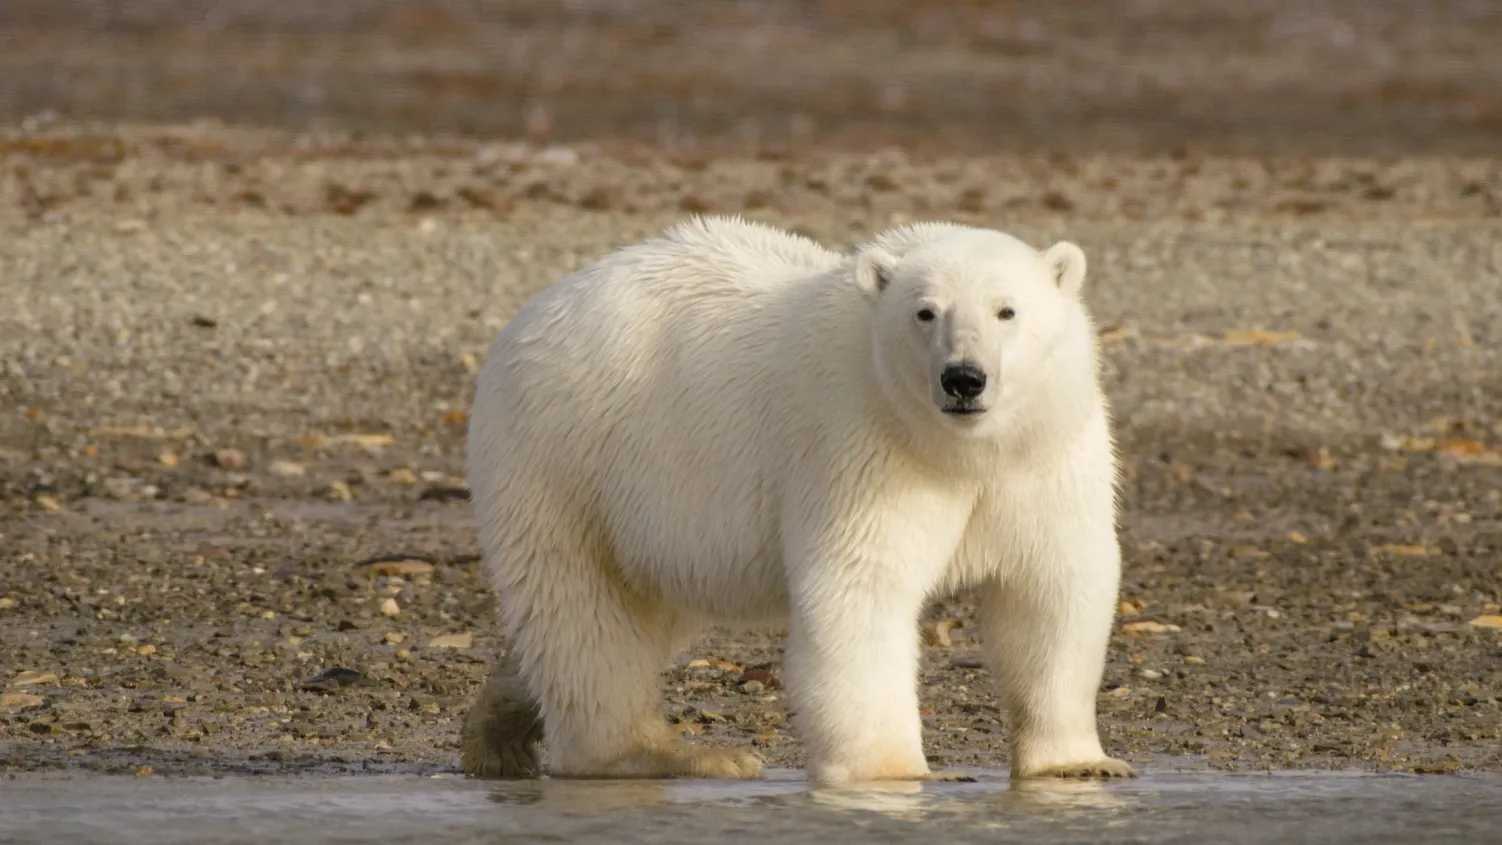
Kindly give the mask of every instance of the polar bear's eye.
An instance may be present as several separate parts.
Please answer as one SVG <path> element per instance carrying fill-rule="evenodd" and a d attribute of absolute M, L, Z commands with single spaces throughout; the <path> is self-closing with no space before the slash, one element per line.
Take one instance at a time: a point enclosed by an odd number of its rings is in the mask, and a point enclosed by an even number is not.
<path fill-rule="evenodd" d="M 929 322 L 935 319 L 935 314 L 931 309 L 925 308 L 918 311 L 916 314 L 917 320 L 924 322 Z"/>
<path fill-rule="evenodd" d="M 998 318 L 1004 321 L 1013 319 L 1017 315 L 1014 309 L 1010 307 L 1003 307 L 998 313 Z"/>

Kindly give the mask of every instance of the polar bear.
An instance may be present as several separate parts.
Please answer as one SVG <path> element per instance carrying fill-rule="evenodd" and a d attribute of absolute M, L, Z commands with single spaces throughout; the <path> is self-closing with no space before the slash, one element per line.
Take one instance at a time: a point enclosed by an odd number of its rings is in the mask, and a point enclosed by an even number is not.
<path fill-rule="evenodd" d="M 1002 232 L 945 223 L 901 225 L 846 255 L 767 226 L 734 218 L 696 218 L 574 272 L 530 300 L 496 337 L 480 375 L 468 436 L 468 475 L 479 536 L 511 652 L 496 666 L 465 721 L 461 768 L 474 777 L 539 775 L 538 741 L 545 741 L 553 777 L 760 777 L 763 763 L 749 750 L 698 746 L 670 731 L 662 712 L 661 673 L 673 654 L 708 624 L 787 625 L 784 683 L 794 729 L 805 743 L 809 781 L 824 785 L 933 778 L 922 745 L 918 688 L 920 611 L 935 597 L 970 587 L 981 591 L 981 634 L 1010 715 L 1012 776 L 1130 776 L 1133 769 L 1102 751 L 1095 705 L 1119 588 L 1114 449 L 1090 320 L 1080 298 L 1087 262 L 1079 247 L 1063 241 L 1042 252 Z"/>

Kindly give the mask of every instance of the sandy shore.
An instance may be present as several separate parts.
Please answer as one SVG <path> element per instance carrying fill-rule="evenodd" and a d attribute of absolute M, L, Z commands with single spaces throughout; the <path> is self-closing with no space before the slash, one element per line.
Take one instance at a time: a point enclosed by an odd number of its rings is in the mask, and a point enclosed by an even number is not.
<path fill-rule="evenodd" d="M 1502 237 L 1497 159 L 1004 155 L 909 160 L 893 152 L 701 157 L 632 149 L 315 137 L 197 125 L 13 129 L 0 147 L 0 756 L 9 770 L 71 766 L 114 771 L 453 769 L 459 720 L 498 643 L 463 499 L 462 434 L 475 368 L 492 336 L 527 296 L 578 263 L 697 211 L 746 213 L 844 246 L 894 221 L 935 216 L 1003 227 L 1041 244 L 1062 235 L 1085 247 L 1128 479 L 1124 490 L 1125 602 L 1099 704 L 1107 748 L 1153 767 L 1502 770 L 1502 632 L 1471 623 L 1499 611 L 1502 544 Z M 753 743 L 774 764 L 801 762 L 779 698 L 780 631 L 704 638 L 664 677 L 669 716 L 707 743 Z M 923 679 L 929 747 L 938 766 L 1003 765 L 1007 730 L 970 636 L 973 607 L 963 596 L 928 616 L 961 623 L 927 649 Z M 304 687 L 335 666 L 359 673 L 357 683 Z"/>

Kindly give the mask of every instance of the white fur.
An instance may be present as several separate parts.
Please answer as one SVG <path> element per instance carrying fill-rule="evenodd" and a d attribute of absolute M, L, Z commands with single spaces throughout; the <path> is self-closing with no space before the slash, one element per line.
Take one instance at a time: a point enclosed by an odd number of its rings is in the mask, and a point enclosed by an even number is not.
<path fill-rule="evenodd" d="M 480 378 L 470 430 L 468 475 L 482 543 L 520 675 L 539 706 L 554 775 L 760 775 L 760 765 L 746 754 L 690 746 L 668 731 L 661 714 L 660 672 L 672 653 L 707 624 L 788 624 L 784 680 L 813 781 L 827 783 L 928 777 L 918 707 L 919 615 L 928 600 L 965 587 L 982 590 L 982 633 L 1012 716 L 1014 775 L 1126 774 L 1126 765 L 1106 757 L 1098 740 L 1094 709 L 1119 582 L 1113 451 L 1089 319 L 1079 297 L 1086 264 L 1078 247 L 1062 243 L 1043 253 L 999 232 L 944 224 L 911 225 L 885 232 L 852 256 L 740 219 L 710 218 L 683 223 L 660 237 L 612 253 L 563 279 L 528 303 L 497 337 Z M 957 418 L 943 412 L 942 368 L 961 359 L 986 370 L 985 412 Z"/>

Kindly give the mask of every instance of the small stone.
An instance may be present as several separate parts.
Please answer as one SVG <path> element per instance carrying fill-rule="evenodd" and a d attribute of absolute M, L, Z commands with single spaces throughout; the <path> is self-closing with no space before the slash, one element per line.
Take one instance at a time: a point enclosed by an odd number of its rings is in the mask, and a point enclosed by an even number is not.
<path fill-rule="evenodd" d="M 135 652 L 139 655 L 143 656 L 147 656 L 157 653 L 157 647 L 151 644 L 143 644 L 135 648 Z"/>
<path fill-rule="evenodd" d="M 949 632 L 953 629 L 963 625 L 960 621 L 952 619 L 945 619 L 936 622 L 929 626 L 922 627 L 921 636 L 926 645 L 948 648 L 953 647 L 953 642 Z"/>
<path fill-rule="evenodd" d="M 389 617 L 393 617 L 397 615 L 401 612 L 400 606 L 394 598 L 388 598 L 383 600 L 379 608 L 382 615 Z"/>
<path fill-rule="evenodd" d="M 9 597 L 0 597 L 0 610 L 8 610 L 13 609 L 16 605 L 16 601 Z"/>
<path fill-rule="evenodd" d="M 179 457 L 175 453 L 169 452 L 163 452 L 158 456 L 158 460 L 164 467 L 173 468 L 178 466 L 180 461 Z"/>
<path fill-rule="evenodd" d="M 233 448 L 225 448 L 216 451 L 213 456 L 215 464 L 221 469 L 232 471 L 243 469 L 248 463 L 245 453 Z"/>
<path fill-rule="evenodd" d="M 37 685 L 54 684 L 58 683 L 58 677 L 55 673 L 36 670 L 25 670 L 20 672 L 10 681 L 9 686 L 15 687 Z"/>
<path fill-rule="evenodd" d="M 304 476 L 306 472 L 305 466 L 295 462 L 283 460 L 274 460 L 267 467 L 268 471 L 273 475 L 283 478 L 291 478 Z"/>
<path fill-rule="evenodd" d="M 1142 621 L 1123 624 L 1122 629 L 1123 633 L 1130 635 L 1170 633 L 1181 631 L 1180 626 L 1152 621 Z"/>
<path fill-rule="evenodd" d="M 432 638 L 428 644 L 428 648 L 443 648 L 468 649 L 473 646 L 473 633 L 468 633 L 442 635 Z"/>
<path fill-rule="evenodd" d="M 331 667 L 300 686 L 303 691 L 330 692 L 340 688 L 357 685 L 365 683 L 365 679 L 359 672 L 341 667 Z"/>
<path fill-rule="evenodd" d="M 1121 617 L 1128 618 L 1140 615 L 1140 610 L 1138 606 L 1131 602 L 1126 600 L 1121 600 L 1118 606 L 1118 613 Z"/>
<path fill-rule="evenodd" d="M 1206 662 L 1202 657 L 1192 655 L 1183 657 L 1183 663 L 1194 665 L 1203 664 Z"/>
<path fill-rule="evenodd" d="M 62 510 L 62 506 L 57 499 L 50 495 L 46 494 L 37 494 L 33 500 L 37 506 L 44 510 L 52 512 L 58 512 Z"/>
<path fill-rule="evenodd" d="M 776 686 L 778 683 L 776 676 L 770 671 L 766 669 L 752 668 L 743 671 L 739 677 L 738 682 L 743 684 L 751 682 L 758 682 L 769 688 Z"/>
<path fill-rule="evenodd" d="M 760 694 L 765 690 L 765 686 L 762 682 L 753 680 L 740 684 L 738 688 L 742 694 L 753 695 Z"/>
<path fill-rule="evenodd" d="M 435 567 L 433 563 L 421 559 L 401 557 L 402 558 L 389 558 L 366 561 L 369 573 L 372 577 L 385 576 L 405 576 L 428 575 L 432 573 Z"/>
<path fill-rule="evenodd" d="M 717 712 L 709 710 L 699 710 L 699 720 L 705 723 L 723 723 L 727 722 L 726 717 Z"/>
<path fill-rule="evenodd" d="M 138 483 L 136 479 L 119 477 L 113 477 L 103 480 L 103 488 L 106 495 L 117 500 L 128 500 L 135 495 Z"/>
<path fill-rule="evenodd" d="M 399 632 L 391 632 L 384 635 L 383 640 L 384 643 L 394 645 L 403 643 L 405 640 L 405 635 Z"/>
<path fill-rule="evenodd" d="M 7 692 L 0 694 L 0 709 L 6 708 L 23 709 L 41 706 L 46 702 L 42 696 L 28 693 Z"/>
<path fill-rule="evenodd" d="M 345 482 L 341 480 L 335 480 L 328 485 L 324 492 L 324 497 L 333 501 L 353 501 L 354 495 L 349 485 Z"/>
<path fill-rule="evenodd" d="M 391 470 L 388 474 L 388 479 L 395 483 L 406 486 L 415 485 L 418 480 L 417 476 L 410 468 L 398 468 Z"/>
<path fill-rule="evenodd" d="M 212 502 L 214 497 L 211 493 L 199 487 L 189 487 L 184 491 L 183 496 L 184 502 L 190 505 L 199 506 L 206 505 Z"/>
<path fill-rule="evenodd" d="M 1143 669 L 1139 670 L 1139 675 L 1145 679 L 1150 680 L 1156 680 L 1162 678 L 1162 673 L 1156 670 L 1143 668 Z"/>
<path fill-rule="evenodd" d="M 1473 627 L 1502 630 L 1502 615 L 1493 615 L 1489 614 L 1479 616 L 1470 620 L 1468 624 Z"/>

